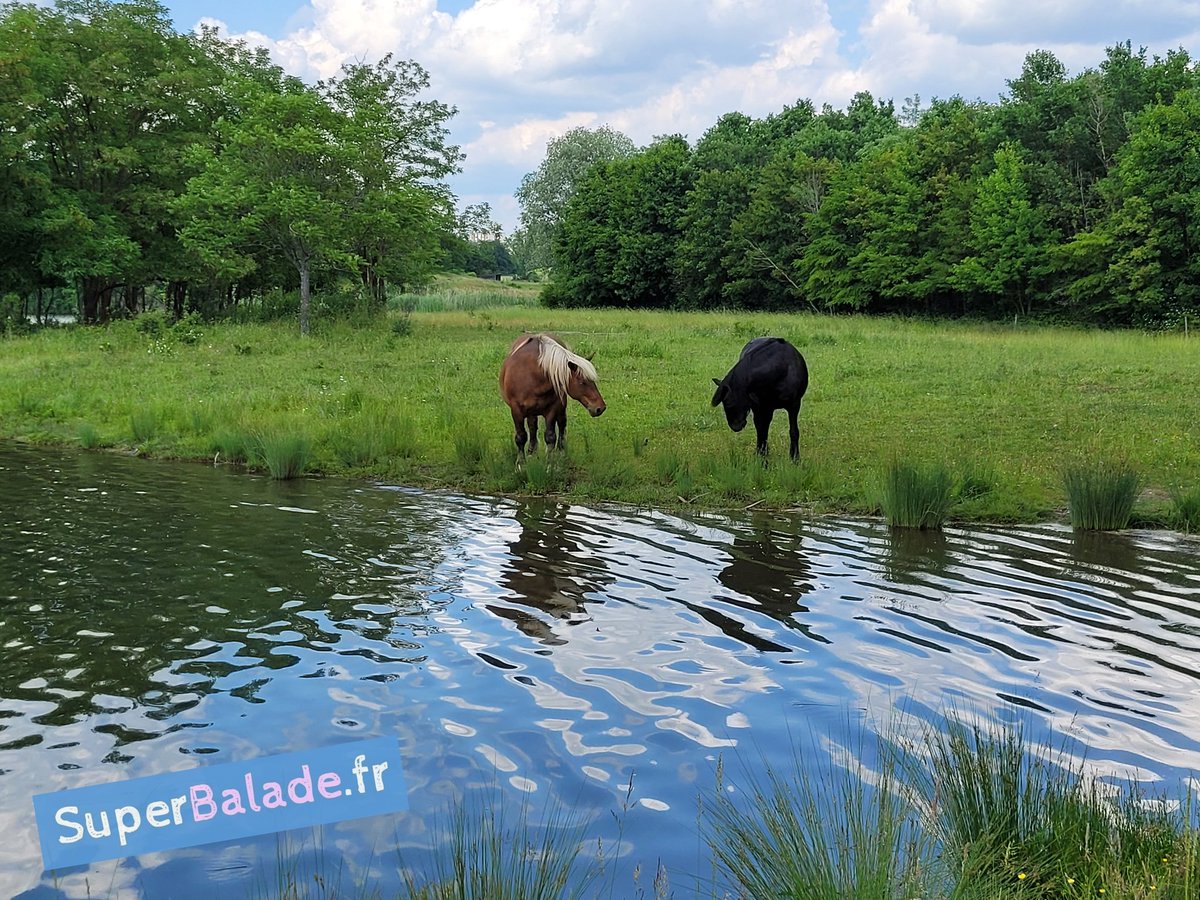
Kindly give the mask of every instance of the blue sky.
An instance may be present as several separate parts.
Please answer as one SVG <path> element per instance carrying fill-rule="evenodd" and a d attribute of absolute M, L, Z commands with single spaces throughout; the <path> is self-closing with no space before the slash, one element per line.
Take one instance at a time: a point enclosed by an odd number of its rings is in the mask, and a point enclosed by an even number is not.
<path fill-rule="evenodd" d="M 450 182 L 462 205 L 487 201 L 507 231 L 517 225 L 519 209 L 513 195 L 523 174 L 538 168 L 549 140 L 575 126 L 611 125 L 641 145 L 660 134 L 681 133 L 694 142 L 724 113 L 737 110 L 759 118 L 804 98 L 841 108 L 861 89 L 899 104 L 909 95 L 998 99 L 1032 50 L 1051 49 L 1073 74 L 1101 62 L 1106 46 L 1127 40 L 1157 56 L 1179 47 L 1200 58 L 1200 0 L 309 0 L 165 0 L 180 31 L 207 20 L 229 37 L 267 46 L 280 66 L 308 80 L 332 76 L 344 61 L 373 61 L 388 52 L 420 62 L 431 74 L 431 96 L 458 108 L 451 135 L 467 154 L 464 171 Z"/>

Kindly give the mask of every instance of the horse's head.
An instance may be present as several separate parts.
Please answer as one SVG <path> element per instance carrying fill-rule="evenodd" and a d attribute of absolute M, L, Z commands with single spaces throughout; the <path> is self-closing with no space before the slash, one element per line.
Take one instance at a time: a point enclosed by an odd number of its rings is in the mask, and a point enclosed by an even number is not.
<path fill-rule="evenodd" d="M 713 382 L 717 387 L 711 402 L 711 406 L 723 405 L 729 427 L 735 432 L 739 432 L 746 426 L 749 409 L 749 400 L 742 391 L 731 390 L 727 379 L 723 381 L 714 378 Z"/>
<path fill-rule="evenodd" d="M 567 394 L 585 407 L 591 416 L 595 417 L 601 415 L 607 408 L 595 382 L 586 376 L 575 362 L 569 362 L 570 375 L 567 385 Z"/>

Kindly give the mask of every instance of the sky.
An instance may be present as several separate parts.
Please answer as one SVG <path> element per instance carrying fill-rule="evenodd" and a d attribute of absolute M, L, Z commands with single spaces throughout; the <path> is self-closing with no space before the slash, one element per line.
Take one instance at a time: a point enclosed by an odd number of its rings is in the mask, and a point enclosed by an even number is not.
<path fill-rule="evenodd" d="M 680 133 L 693 143 L 725 113 L 737 111 L 759 119 L 803 99 L 843 109 L 858 90 L 901 105 L 908 96 L 998 100 L 1030 51 L 1053 51 L 1072 75 L 1100 64 L 1107 46 L 1127 41 L 1155 56 L 1181 47 L 1200 59 L 1200 0 L 308 0 L 164 0 L 179 31 L 216 24 L 224 37 L 267 47 L 278 65 L 310 82 L 335 75 L 344 62 L 374 62 L 389 52 L 422 65 L 431 76 L 429 97 L 456 107 L 450 139 L 467 153 L 463 171 L 449 180 L 461 206 L 486 201 L 508 234 L 520 221 L 515 189 L 544 160 L 547 142 L 576 126 L 611 126 L 642 147 L 658 135 Z"/>

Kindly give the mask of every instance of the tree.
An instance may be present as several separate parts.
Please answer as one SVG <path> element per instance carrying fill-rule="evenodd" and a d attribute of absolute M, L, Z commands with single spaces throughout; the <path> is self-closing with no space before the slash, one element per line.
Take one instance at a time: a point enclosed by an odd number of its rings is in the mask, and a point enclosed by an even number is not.
<path fill-rule="evenodd" d="M 31 216 L 20 228 L 24 245 L 36 254 L 36 271 L 26 282 L 77 284 L 85 323 L 107 319 L 114 290 L 124 284 L 129 298 L 174 254 L 176 238 L 170 203 L 188 175 L 184 150 L 210 130 L 209 108 L 198 99 L 218 80 L 191 38 L 174 33 L 166 8 L 155 0 L 59 0 L 53 10 L 26 5 L 8 5 L 0 13 L 0 56 L 5 74 L 16 75 L 4 92 L 5 132 L 17 157 L 10 163 L 27 199 L 36 194 Z"/>
<path fill-rule="evenodd" d="M 1051 247 L 1058 242 L 1058 234 L 1047 224 L 1043 210 L 1033 204 L 1022 165 L 1020 149 L 1007 143 L 994 153 L 995 169 L 981 183 L 971 214 L 971 253 L 955 268 L 955 279 L 962 290 L 1004 298 L 1019 314 L 1028 315 L 1033 312 L 1034 287 L 1051 271 Z"/>
<path fill-rule="evenodd" d="M 438 233 L 453 204 L 443 178 L 460 170 L 463 155 L 458 147 L 448 143 L 447 123 L 457 110 L 437 101 L 416 99 L 430 84 L 428 72 L 411 60 L 395 61 L 390 54 L 374 65 L 344 65 L 340 77 L 318 83 L 318 91 L 330 107 L 341 116 L 336 138 L 342 149 L 342 158 L 354 187 L 343 215 L 364 286 L 377 305 L 384 303 L 387 282 L 416 283 L 429 278 L 438 256 Z"/>
<path fill-rule="evenodd" d="M 1096 260 L 1086 268 L 1077 267 L 1073 294 L 1093 309 L 1124 323 L 1159 325 L 1181 315 L 1200 313 L 1200 158 L 1195 139 L 1200 130 L 1200 90 L 1180 91 L 1170 104 L 1150 106 L 1132 121 L 1130 139 L 1117 153 L 1113 174 L 1103 185 L 1112 205 L 1112 214 L 1093 231 L 1079 235 L 1070 248 L 1075 262 Z M 1103 261 L 1108 263 L 1101 280 L 1090 276 Z"/>
<path fill-rule="evenodd" d="M 300 331 L 308 333 L 313 267 L 326 263 L 353 267 L 357 262 L 351 249 L 353 234 L 345 213 L 354 206 L 355 183 L 348 175 L 351 163 L 338 139 L 341 120 L 316 92 L 293 78 L 284 78 L 275 91 L 245 80 L 231 86 L 240 106 L 241 116 L 220 123 L 218 148 L 197 146 L 195 153 L 204 170 L 190 181 L 176 208 L 189 219 L 180 234 L 186 245 L 220 273 L 235 279 L 256 269 L 255 252 L 265 249 L 282 255 L 296 271 L 300 284 Z"/>
<path fill-rule="evenodd" d="M 554 282 L 544 295 L 547 304 L 575 304 L 591 306 L 669 307 L 676 305 L 673 263 L 678 246 L 680 218 L 691 179 L 690 149 L 681 135 L 660 138 L 636 155 L 595 166 L 582 182 L 567 206 L 554 251 L 561 263 Z"/>
<path fill-rule="evenodd" d="M 520 220 L 529 250 L 527 268 L 554 268 L 556 263 L 554 252 L 555 233 L 562 220 L 567 204 L 582 180 L 594 165 L 631 156 L 637 150 L 632 141 L 623 134 L 606 125 L 593 129 L 579 126 L 548 142 L 545 158 L 537 170 L 524 176 L 515 195 L 521 205 Z"/>

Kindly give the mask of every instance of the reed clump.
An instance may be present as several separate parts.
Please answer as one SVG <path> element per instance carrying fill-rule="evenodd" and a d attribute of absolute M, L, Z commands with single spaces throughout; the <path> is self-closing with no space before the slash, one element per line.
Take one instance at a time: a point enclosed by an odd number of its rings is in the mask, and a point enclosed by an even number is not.
<path fill-rule="evenodd" d="M 1069 503 L 1071 526 L 1078 530 L 1120 530 L 1128 526 L 1141 484 L 1141 476 L 1124 462 L 1107 462 L 1091 465 L 1073 465 L 1064 472 L 1064 484 Z"/>
<path fill-rule="evenodd" d="M 1170 516 L 1172 526 L 1181 531 L 1188 533 L 1200 532 L 1200 485 L 1187 490 L 1177 488 L 1171 492 L 1172 500 L 1172 508 Z"/>
<path fill-rule="evenodd" d="M 895 462 L 884 473 L 880 497 L 880 506 L 890 526 L 895 528 L 940 529 L 945 521 L 952 503 L 954 482 L 952 475 L 944 466 L 933 464 L 924 467 L 904 462 Z"/>
<path fill-rule="evenodd" d="M 306 472 L 312 457 L 312 441 L 307 435 L 286 431 L 261 434 L 256 439 L 251 461 L 265 466 L 273 480 L 287 480 L 299 477 Z"/>

